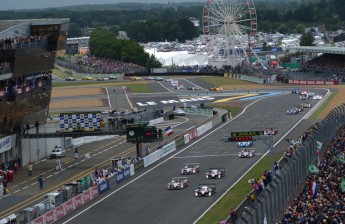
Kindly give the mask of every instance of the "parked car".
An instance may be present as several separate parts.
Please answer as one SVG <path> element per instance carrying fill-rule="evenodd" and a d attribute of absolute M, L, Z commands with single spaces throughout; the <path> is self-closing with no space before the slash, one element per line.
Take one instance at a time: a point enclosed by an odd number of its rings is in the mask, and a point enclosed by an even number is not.
<path fill-rule="evenodd" d="M 65 157 L 66 155 L 66 150 L 63 148 L 55 146 L 55 147 L 49 155 L 49 156 L 50 159 L 54 158 L 58 158 Z"/>

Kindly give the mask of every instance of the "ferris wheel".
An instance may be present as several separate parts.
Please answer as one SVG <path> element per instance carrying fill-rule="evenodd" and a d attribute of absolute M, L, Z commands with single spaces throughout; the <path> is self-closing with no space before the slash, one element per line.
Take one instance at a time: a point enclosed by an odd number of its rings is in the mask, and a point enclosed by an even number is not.
<path fill-rule="evenodd" d="M 203 25 L 203 32 L 207 40 L 210 53 L 214 56 L 208 61 L 210 65 L 210 60 L 214 62 L 215 64 L 220 66 L 227 65 L 235 66 L 245 59 L 248 60 L 248 56 L 246 51 L 252 44 L 253 38 L 256 34 L 257 30 L 257 18 L 255 6 L 253 0 L 207 0 L 204 6 L 203 11 L 202 23 Z"/>

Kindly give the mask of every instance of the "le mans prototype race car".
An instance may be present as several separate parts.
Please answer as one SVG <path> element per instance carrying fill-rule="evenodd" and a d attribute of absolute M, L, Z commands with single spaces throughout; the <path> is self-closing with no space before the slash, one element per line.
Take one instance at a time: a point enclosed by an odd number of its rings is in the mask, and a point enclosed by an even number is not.
<path fill-rule="evenodd" d="M 250 158 L 254 156 L 255 156 L 255 150 L 243 149 L 239 154 L 239 158 Z"/>
<path fill-rule="evenodd" d="M 298 109 L 300 108 L 294 107 L 288 110 L 287 111 L 287 115 L 294 115 L 299 114 L 300 110 Z"/>
<path fill-rule="evenodd" d="M 264 130 L 264 135 L 274 135 L 278 134 L 278 129 L 276 128 L 268 128 Z"/>
<path fill-rule="evenodd" d="M 209 179 L 219 179 L 224 177 L 225 175 L 225 168 L 209 168 L 209 169 L 206 173 L 206 178 Z"/>
<path fill-rule="evenodd" d="M 198 173 L 200 170 L 200 163 L 187 163 L 189 164 L 185 164 L 184 168 L 181 169 L 181 175 L 189 175 Z"/>
<path fill-rule="evenodd" d="M 209 87 L 209 91 L 223 91 L 223 88 L 221 87 Z"/>
<path fill-rule="evenodd" d="M 238 147 L 242 147 L 241 148 L 245 147 L 249 147 L 253 146 L 253 142 L 251 141 L 246 141 L 242 142 L 238 142 Z"/>
<path fill-rule="evenodd" d="M 198 188 L 196 189 L 195 190 L 195 196 L 197 197 L 201 197 L 206 196 L 206 197 L 214 195 L 216 192 L 216 185 L 214 184 L 199 184 Z"/>
<path fill-rule="evenodd" d="M 180 190 L 186 188 L 188 185 L 188 177 L 174 177 L 174 179 L 173 177 L 169 183 L 167 183 L 167 189 L 170 190 Z"/>
<path fill-rule="evenodd" d="M 303 103 L 300 105 L 300 106 L 304 108 L 311 108 L 312 106 L 312 104 L 307 102 Z"/>
<path fill-rule="evenodd" d="M 315 100 L 320 100 L 324 97 L 321 95 L 314 95 L 313 98 Z"/>

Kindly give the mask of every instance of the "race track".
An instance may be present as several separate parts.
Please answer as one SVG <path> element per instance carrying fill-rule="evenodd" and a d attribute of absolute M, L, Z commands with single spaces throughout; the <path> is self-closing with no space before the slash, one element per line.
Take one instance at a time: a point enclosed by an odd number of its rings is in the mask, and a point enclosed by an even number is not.
<path fill-rule="evenodd" d="M 256 162 L 267 151 L 267 147 L 259 141 L 254 142 L 254 147 L 257 155 L 253 158 L 247 159 L 238 159 L 239 149 L 235 143 L 224 142 L 232 131 L 262 130 L 266 128 L 278 128 L 279 132 L 274 138 L 274 144 L 278 141 L 299 122 L 310 109 L 305 109 L 305 111 L 297 115 L 286 115 L 286 109 L 302 104 L 297 95 L 291 94 L 284 94 L 265 98 L 260 98 L 245 110 L 242 115 L 212 131 L 201 138 L 191 143 L 184 148 L 165 160 L 151 166 L 133 177 L 119 188 L 96 201 L 76 211 L 59 221 L 59 223 L 139 223 L 162 224 L 192 223 L 206 210 Z M 180 169 L 188 162 L 200 162 L 201 170 L 198 174 L 189 176 L 189 185 L 186 189 L 170 191 L 165 188 L 171 177 L 179 176 Z M 200 183 L 216 183 L 217 193 L 211 197 L 202 198 L 194 197 L 194 190 Z M 227 173 L 223 179 L 209 180 L 205 179 L 205 172 L 211 167 L 225 167 Z M 315 90 L 315 92 L 325 94 L 326 90 Z M 308 100 L 315 105 L 318 101 Z"/>

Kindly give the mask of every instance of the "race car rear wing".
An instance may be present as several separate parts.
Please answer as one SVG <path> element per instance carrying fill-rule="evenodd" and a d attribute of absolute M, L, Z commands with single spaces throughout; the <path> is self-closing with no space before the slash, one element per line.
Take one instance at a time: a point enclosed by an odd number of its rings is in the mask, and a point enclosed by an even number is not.
<path fill-rule="evenodd" d="M 179 180 L 185 182 L 189 181 L 188 180 L 188 177 L 174 177 L 170 179 L 175 180 Z"/>
<path fill-rule="evenodd" d="M 211 184 L 213 183 L 209 184 L 211 183 L 205 183 L 203 184 L 199 184 L 199 187 L 206 186 L 215 190 L 216 188 L 216 184 Z"/>
<path fill-rule="evenodd" d="M 200 168 L 200 163 L 186 163 L 185 166 L 190 165 L 194 167 L 196 167 Z"/>

